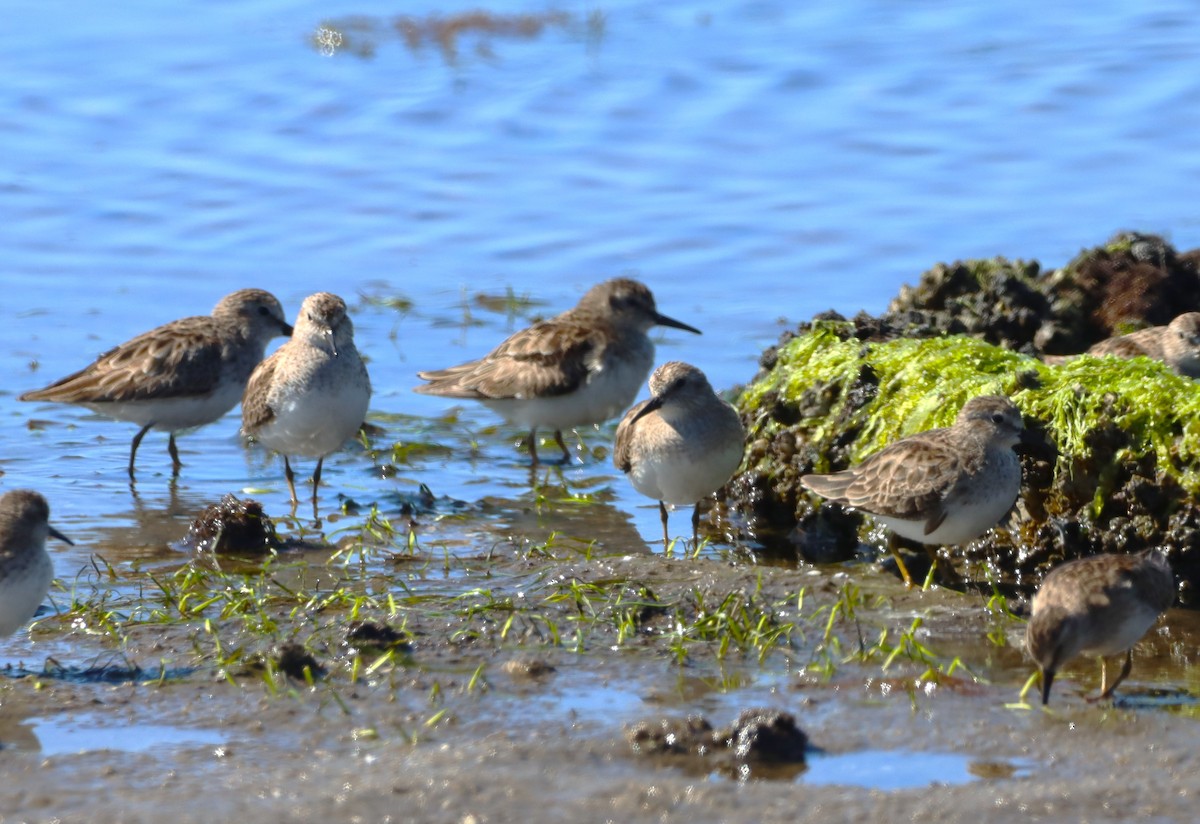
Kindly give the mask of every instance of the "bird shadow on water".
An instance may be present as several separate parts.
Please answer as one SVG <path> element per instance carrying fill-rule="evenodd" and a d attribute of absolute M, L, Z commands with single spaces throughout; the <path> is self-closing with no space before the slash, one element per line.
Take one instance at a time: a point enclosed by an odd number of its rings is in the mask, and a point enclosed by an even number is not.
<path fill-rule="evenodd" d="M 1200 718 L 1200 696 L 1181 688 L 1147 688 L 1134 691 L 1122 691 L 1115 696 L 1112 705 L 1115 709 L 1126 710 L 1140 710 L 1161 711 L 1193 718 Z"/>
<path fill-rule="evenodd" d="M 0 671 L 5 677 L 16 679 L 32 677 L 39 679 L 63 681 L 81 684 L 149 684 L 161 685 L 171 681 L 181 681 L 197 671 L 195 667 L 160 667 L 153 669 L 145 669 L 120 653 L 104 653 L 83 666 L 65 664 L 52 657 L 46 659 L 40 670 L 30 669 L 21 664 L 16 665 L 8 664 Z"/>

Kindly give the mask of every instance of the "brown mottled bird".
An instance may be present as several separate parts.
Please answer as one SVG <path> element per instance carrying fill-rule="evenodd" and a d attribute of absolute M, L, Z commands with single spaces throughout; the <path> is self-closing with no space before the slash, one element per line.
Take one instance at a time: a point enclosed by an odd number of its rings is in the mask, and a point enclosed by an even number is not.
<path fill-rule="evenodd" d="M 277 298 L 261 289 L 243 289 L 223 297 L 209 316 L 184 317 L 151 330 L 109 350 L 85 368 L 42 389 L 24 393 L 19 400 L 77 404 L 114 419 L 135 422 L 142 427 L 132 441 L 127 471 L 133 478 L 136 453 L 143 436 L 152 428 L 169 433 L 168 449 L 176 475 L 181 465 L 175 443 L 176 433 L 214 422 L 237 405 L 253 369 L 262 360 L 268 342 L 275 336 L 292 334 Z"/>
<path fill-rule="evenodd" d="M 657 324 L 700 334 L 697 329 L 658 313 L 653 295 L 644 284 L 624 277 L 602 282 L 586 292 L 573 309 L 514 333 L 483 358 L 444 369 L 419 372 L 419 377 L 429 382 L 414 390 L 426 394 L 480 401 L 510 423 L 530 429 L 529 444 L 533 464 L 537 466 L 536 431 L 540 427 L 553 429 L 565 462 L 571 458 L 562 438 L 562 430 L 609 420 L 628 408 L 653 365 L 654 347 L 646 332 Z"/>
<path fill-rule="evenodd" d="M 1174 579 L 1170 565 L 1162 552 L 1152 549 L 1135 555 L 1107 554 L 1074 560 L 1055 568 L 1046 575 L 1034 598 L 1026 635 L 1027 650 L 1038 666 L 1042 677 L 1042 702 L 1047 704 L 1055 674 L 1076 655 L 1098 656 L 1101 660 L 1102 680 L 1098 699 L 1107 699 L 1130 672 L 1132 665 L 1132 649 L 1174 600 Z M 1116 678 L 1109 684 L 1104 657 L 1122 653 L 1126 653 L 1124 665 Z"/>
<path fill-rule="evenodd" d="M 1190 312 L 1177 316 L 1169 325 L 1152 327 L 1100 341 L 1087 350 L 1087 354 L 1098 357 L 1111 356 L 1126 359 L 1143 356 L 1162 361 L 1179 375 L 1191 378 L 1200 378 L 1200 313 Z"/>
<path fill-rule="evenodd" d="M 959 544 L 971 541 L 996 525 L 1011 509 L 1020 490 L 1021 466 L 1013 448 L 1023 439 L 1024 425 L 1020 410 L 1003 396 L 980 396 L 965 403 L 952 426 L 918 433 L 901 439 L 872 454 L 856 467 L 828 475 L 809 474 L 799 479 L 806 488 L 834 502 L 866 512 L 900 536 L 929 545 Z M 893 548 L 905 582 L 912 584 L 906 569 Z"/>

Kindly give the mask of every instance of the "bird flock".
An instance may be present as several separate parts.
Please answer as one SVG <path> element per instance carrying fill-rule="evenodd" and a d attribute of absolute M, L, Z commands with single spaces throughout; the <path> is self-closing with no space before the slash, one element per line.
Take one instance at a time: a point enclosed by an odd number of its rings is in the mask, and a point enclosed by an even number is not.
<path fill-rule="evenodd" d="M 616 278 L 591 287 L 571 310 L 519 330 L 478 360 L 418 373 L 417 393 L 477 401 L 527 432 L 531 462 L 538 466 L 537 431 L 552 431 L 565 463 L 572 459 L 561 432 L 621 417 L 612 460 L 639 493 L 658 501 L 665 545 L 669 544 L 668 505 L 692 506 L 692 541 L 699 543 L 700 501 L 726 484 L 742 462 L 746 433 L 737 411 L 717 395 L 700 368 L 674 360 L 654 367 L 654 345 L 646 333 L 655 325 L 701 334 L 697 328 L 659 313 L 651 291 L 636 279 Z M 174 473 L 181 469 L 175 435 L 217 420 L 241 402 L 243 435 L 282 456 L 293 509 L 298 503 L 291 457 L 317 459 L 312 478 L 314 515 L 323 461 L 360 430 L 369 408 L 372 382 L 355 345 L 353 324 L 341 297 L 323 291 L 308 297 L 290 326 L 276 297 L 260 289 L 241 289 L 221 299 L 209 315 L 175 320 L 116 346 L 80 370 L 19 399 L 74 404 L 140 426 L 131 443 L 127 473 L 134 479 L 137 450 L 149 430 L 165 431 Z M 966 544 L 998 524 L 1011 510 L 1021 490 L 1021 464 L 1014 450 L 1027 439 L 1021 411 L 1005 396 L 982 396 L 967 401 L 952 426 L 903 437 L 845 471 L 801 477 L 802 486 L 833 503 L 863 511 L 900 536 L 929 546 Z M 1099 656 L 1102 668 L 1101 698 L 1108 698 L 1132 668 L 1132 648 L 1174 600 L 1174 578 L 1163 552 L 1152 550 L 1136 555 L 1103 555 L 1071 561 L 1049 571 L 1033 600 L 1025 644 L 1040 673 L 1045 704 L 1057 672 L 1076 655 Z M 49 524 L 49 506 L 38 492 L 17 489 L 0 497 L 0 635 L 9 635 L 35 614 L 50 585 L 53 567 L 44 547 L 48 537 L 71 541 Z M 1159 358 L 1181 374 L 1200 377 L 1200 314 L 1189 312 L 1169 324 L 1098 343 L 1088 354 Z M 1110 682 L 1105 657 L 1125 654 L 1122 670 Z M 267 344 L 278 335 L 289 339 L 264 361 Z M 650 398 L 631 405 L 649 373 Z M 902 577 L 912 585 L 901 557 L 892 546 Z"/>

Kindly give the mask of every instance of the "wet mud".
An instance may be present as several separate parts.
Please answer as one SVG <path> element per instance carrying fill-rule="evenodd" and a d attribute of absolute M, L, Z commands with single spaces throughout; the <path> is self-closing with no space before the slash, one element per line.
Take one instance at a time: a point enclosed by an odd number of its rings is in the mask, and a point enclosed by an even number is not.
<path fill-rule="evenodd" d="M 661 821 L 810 821 L 982 816 L 988 821 L 1071 816 L 1113 821 L 1143 814 L 1175 819 L 1190 814 L 1195 770 L 1194 689 L 1200 629 L 1193 612 L 1175 610 L 1137 650 L 1134 672 L 1115 705 L 1088 704 L 1096 675 L 1089 661 L 1064 671 L 1050 712 L 1016 703 L 1029 670 L 1018 645 L 1023 625 L 972 595 L 945 590 L 909 591 L 872 566 L 752 569 L 719 557 L 679 558 L 617 552 L 594 546 L 589 556 L 561 549 L 457 564 L 464 599 L 406 601 L 400 613 L 348 620 L 345 610 L 325 610 L 295 620 L 285 603 L 267 609 L 283 631 L 221 633 L 229 661 L 191 653 L 205 632 L 194 621 L 131 627 L 121 659 L 106 676 L 31 669 L 4 679 L 0 758 L 7 776 L 0 803 L 21 821 L 198 821 L 231 816 L 285 816 L 292 820 L 437 821 L 584 820 Z M 673 652 L 672 633 L 755 603 L 772 626 L 796 625 L 786 638 L 765 651 L 693 632 L 682 657 Z M 163 672 L 129 662 L 193 659 L 194 669 Z M 75 657 L 106 648 L 102 638 L 71 638 Z M 370 584 L 377 570 L 339 571 L 341 584 Z M 48 625 L 35 634 L 45 645 L 58 631 Z M 567 592 L 591 592 L 591 601 L 556 596 Z M 937 651 L 927 657 L 904 642 Z M 271 636 L 293 638 L 281 649 Z"/>

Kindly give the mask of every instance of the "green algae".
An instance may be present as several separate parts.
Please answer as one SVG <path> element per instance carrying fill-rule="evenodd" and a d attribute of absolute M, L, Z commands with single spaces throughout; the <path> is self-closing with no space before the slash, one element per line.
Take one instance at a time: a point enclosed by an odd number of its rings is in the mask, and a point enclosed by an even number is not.
<path fill-rule="evenodd" d="M 1104 456 L 1093 446 L 1106 427 L 1114 427 L 1123 434 L 1123 443 L 1110 450 L 1112 463 L 1137 463 L 1151 457 L 1158 471 L 1176 480 L 1190 495 L 1200 495 L 1200 386 L 1194 380 L 1176 375 L 1160 362 L 1146 358 L 1123 360 L 1111 357 L 1097 358 L 1084 356 L 1048 370 L 1048 378 L 1040 389 L 1025 391 L 1014 399 L 1025 414 L 1043 422 L 1063 457 L 1073 461 Z"/>
<path fill-rule="evenodd" d="M 1097 479 L 1092 508 L 1099 513 L 1121 466 L 1153 462 L 1152 468 L 1174 479 L 1190 496 L 1200 494 L 1200 384 L 1172 373 L 1164 364 L 1145 358 L 1126 360 L 1083 356 L 1057 366 L 964 335 L 865 343 L 850 336 L 854 325 L 843 322 L 820 322 L 780 347 L 774 368 L 746 389 L 738 400 L 739 409 L 754 423 L 754 437 L 770 439 L 786 429 L 816 448 L 813 470 L 830 470 L 829 448 L 839 436 L 854 433 L 845 455 L 854 464 L 900 436 L 950 424 L 965 401 L 980 394 L 1002 394 L 1011 397 L 1029 421 L 1040 421 L 1060 456 L 1055 468 L 1055 486 L 1079 471 Z M 802 413 L 794 425 L 775 419 L 772 410 L 779 403 L 797 404 Z"/>
<path fill-rule="evenodd" d="M 864 343 L 846 336 L 852 325 L 841 322 L 818 322 L 811 332 L 798 336 L 780 349 L 774 370 L 747 388 L 738 401 L 741 410 L 760 419 L 760 435 L 771 435 L 785 427 L 762 416 L 764 399 L 771 397 L 796 399 L 816 385 L 837 399 L 827 405 L 828 414 L 804 419 L 798 426 L 812 443 L 822 443 L 850 428 L 861 430 L 852 448 L 853 461 L 860 460 L 898 437 L 952 423 L 959 409 L 969 398 L 982 394 L 1010 394 L 1017 388 L 1022 371 L 1048 369 L 1036 360 L 968 337 L 958 336 L 918 340 L 906 339 L 883 343 Z M 879 385 L 874 398 L 857 410 L 847 414 L 846 405 L 856 386 L 864 380 L 864 372 Z"/>

